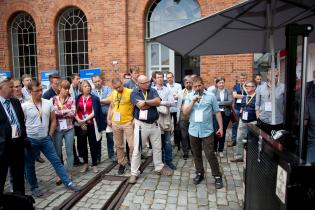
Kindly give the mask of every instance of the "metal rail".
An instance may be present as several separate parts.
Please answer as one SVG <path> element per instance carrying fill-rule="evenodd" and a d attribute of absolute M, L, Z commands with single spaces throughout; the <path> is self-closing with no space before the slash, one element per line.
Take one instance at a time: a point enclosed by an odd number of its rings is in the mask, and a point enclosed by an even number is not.
<path fill-rule="evenodd" d="M 102 180 L 118 181 L 122 181 L 122 182 L 103 206 L 102 209 L 111 210 L 118 209 L 122 203 L 124 199 L 130 190 L 131 186 L 133 185 L 128 183 L 128 177 L 124 176 L 105 175 L 108 173 L 118 164 L 116 163 L 112 163 L 107 167 L 90 180 L 90 181 L 83 186 L 82 187 L 80 192 L 76 193 L 74 193 L 70 196 L 63 202 L 57 207 L 53 208 L 55 210 L 69 210 L 94 187 Z M 153 158 L 149 157 L 142 163 L 139 170 L 140 170 L 141 174 L 147 166 L 151 163 Z"/>

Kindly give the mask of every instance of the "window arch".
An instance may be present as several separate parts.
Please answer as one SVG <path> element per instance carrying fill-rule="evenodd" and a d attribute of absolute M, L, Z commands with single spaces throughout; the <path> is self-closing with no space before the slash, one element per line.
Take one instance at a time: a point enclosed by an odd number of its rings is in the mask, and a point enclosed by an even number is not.
<path fill-rule="evenodd" d="M 87 19 L 84 13 L 78 8 L 73 7 L 68 9 L 62 13 L 58 21 L 58 43 L 59 65 L 60 75 L 65 78 L 69 77 L 74 73 L 79 73 L 79 70 L 83 69 L 87 69 L 89 67 L 88 60 L 88 36 Z"/>
<path fill-rule="evenodd" d="M 12 21 L 10 26 L 11 38 L 12 57 L 13 63 L 13 73 L 15 78 L 20 78 L 24 74 L 30 74 L 33 78 L 37 78 L 37 72 L 38 68 L 37 61 L 36 36 L 36 30 L 35 23 L 33 19 L 30 15 L 25 12 L 23 12 L 16 15 L 16 16 Z"/>
<path fill-rule="evenodd" d="M 201 17 L 201 13 L 199 5 L 197 0 L 155 0 L 149 9 L 146 22 L 147 29 L 146 32 L 146 36 L 150 38 L 174 29 L 176 28 L 194 21 Z M 148 41 L 147 44 L 147 71 L 150 76 L 152 71 L 156 71 L 156 70 L 165 72 L 170 71 L 175 74 L 175 71 L 181 71 L 181 68 L 178 64 L 176 67 L 175 63 L 179 63 L 177 58 L 175 62 L 175 52 L 159 43 Z"/>
<path fill-rule="evenodd" d="M 189 23 L 200 18 L 201 14 L 199 6 L 196 0 L 156 0 L 151 6 L 148 13 L 147 22 L 147 37 L 153 37 Z"/>

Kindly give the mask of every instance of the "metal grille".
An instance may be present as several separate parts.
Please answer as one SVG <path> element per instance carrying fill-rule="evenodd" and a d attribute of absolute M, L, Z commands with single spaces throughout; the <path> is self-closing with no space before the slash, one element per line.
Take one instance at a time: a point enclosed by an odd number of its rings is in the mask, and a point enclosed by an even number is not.
<path fill-rule="evenodd" d="M 37 78 L 37 71 L 38 65 L 37 67 L 36 33 L 36 29 L 34 21 L 32 17 L 28 14 L 23 12 L 18 14 L 13 20 L 10 27 L 11 35 L 11 42 L 13 63 L 13 67 L 14 77 L 19 78 L 24 74 L 30 74 L 33 78 Z"/>
<path fill-rule="evenodd" d="M 88 60 L 88 35 L 87 20 L 85 15 L 80 9 L 76 8 L 70 8 L 63 13 L 59 19 L 58 24 L 58 28 L 59 64 L 60 76 L 64 78 L 68 78 L 74 73 L 79 73 L 79 69 L 86 69 L 89 67 Z"/>

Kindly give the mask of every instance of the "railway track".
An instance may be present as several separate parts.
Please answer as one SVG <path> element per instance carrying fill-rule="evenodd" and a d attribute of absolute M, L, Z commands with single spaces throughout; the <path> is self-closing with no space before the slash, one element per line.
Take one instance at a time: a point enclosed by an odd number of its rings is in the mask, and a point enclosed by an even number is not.
<path fill-rule="evenodd" d="M 133 185 L 128 183 L 128 177 L 124 176 L 106 175 L 113 170 L 118 163 L 112 163 L 94 177 L 87 183 L 81 187 L 81 191 L 77 193 L 74 193 L 58 206 L 53 209 L 58 210 L 69 210 L 74 206 L 92 189 L 99 183 L 103 180 L 116 181 L 121 181 L 120 184 L 107 201 L 106 201 L 101 209 L 106 210 L 114 210 L 119 209 L 125 197 L 126 197 L 132 186 Z M 149 157 L 140 165 L 140 172 L 142 173 L 147 166 L 152 162 L 153 157 Z"/>

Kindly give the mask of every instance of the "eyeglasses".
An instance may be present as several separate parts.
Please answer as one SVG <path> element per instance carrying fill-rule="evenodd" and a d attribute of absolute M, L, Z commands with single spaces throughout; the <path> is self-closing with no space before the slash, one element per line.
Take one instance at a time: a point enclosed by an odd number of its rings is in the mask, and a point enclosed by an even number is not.
<path fill-rule="evenodd" d="M 23 86 L 21 85 L 16 85 L 18 86 L 14 86 L 14 88 L 21 88 Z"/>
<path fill-rule="evenodd" d="M 43 89 L 39 89 L 37 90 L 33 90 L 30 92 L 41 92 L 42 90 Z"/>
<path fill-rule="evenodd" d="M 244 87 L 254 87 L 256 86 L 251 86 L 247 85 Z"/>

